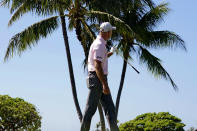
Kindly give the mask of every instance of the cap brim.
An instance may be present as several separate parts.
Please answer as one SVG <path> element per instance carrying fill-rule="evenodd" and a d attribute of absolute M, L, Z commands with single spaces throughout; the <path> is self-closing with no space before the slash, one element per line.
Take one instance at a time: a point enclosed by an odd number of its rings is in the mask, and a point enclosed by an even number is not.
<path fill-rule="evenodd" d="M 112 30 L 116 30 L 116 27 L 112 27 Z"/>

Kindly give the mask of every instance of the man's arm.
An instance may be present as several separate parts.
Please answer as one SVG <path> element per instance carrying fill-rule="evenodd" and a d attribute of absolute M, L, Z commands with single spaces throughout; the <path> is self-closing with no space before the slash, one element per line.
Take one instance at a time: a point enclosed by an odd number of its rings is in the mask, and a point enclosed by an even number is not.
<path fill-rule="evenodd" d="M 110 94 L 110 92 L 107 81 L 105 80 L 103 71 L 102 66 L 102 65 L 101 61 L 97 60 L 93 61 L 95 62 L 95 65 L 96 73 L 103 86 L 103 93 L 106 94 Z"/>

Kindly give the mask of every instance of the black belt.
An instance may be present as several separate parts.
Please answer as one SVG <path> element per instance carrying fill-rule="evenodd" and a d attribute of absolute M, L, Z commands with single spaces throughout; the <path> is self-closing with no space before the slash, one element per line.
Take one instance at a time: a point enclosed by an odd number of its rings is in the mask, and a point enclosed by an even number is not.
<path fill-rule="evenodd" d="M 91 74 L 96 75 L 96 71 L 89 71 L 88 74 Z M 108 76 L 104 74 L 105 78 L 106 77 Z"/>
<path fill-rule="evenodd" d="M 88 74 L 91 75 L 89 74 L 96 75 L 96 72 L 94 71 L 89 71 Z"/>

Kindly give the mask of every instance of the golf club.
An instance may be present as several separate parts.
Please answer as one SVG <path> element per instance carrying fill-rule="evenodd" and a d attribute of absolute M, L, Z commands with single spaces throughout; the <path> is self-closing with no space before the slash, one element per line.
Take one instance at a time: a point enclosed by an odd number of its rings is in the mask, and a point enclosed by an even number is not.
<path fill-rule="evenodd" d="M 115 54 L 117 54 L 123 58 L 135 71 L 139 74 L 140 72 L 134 67 L 132 65 L 129 61 L 124 58 L 121 54 L 117 53 Z M 111 48 L 114 48 L 115 52 L 117 52 L 117 48 L 115 47 L 118 45 L 115 45 Z"/>

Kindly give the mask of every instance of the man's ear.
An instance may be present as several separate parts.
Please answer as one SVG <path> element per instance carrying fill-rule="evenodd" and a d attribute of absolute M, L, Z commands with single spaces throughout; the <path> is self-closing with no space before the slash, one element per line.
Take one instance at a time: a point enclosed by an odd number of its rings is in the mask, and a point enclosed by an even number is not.
<path fill-rule="evenodd" d="M 108 35 L 108 39 L 110 36 L 110 31 L 108 31 L 108 34 L 107 32 Z"/>

